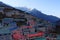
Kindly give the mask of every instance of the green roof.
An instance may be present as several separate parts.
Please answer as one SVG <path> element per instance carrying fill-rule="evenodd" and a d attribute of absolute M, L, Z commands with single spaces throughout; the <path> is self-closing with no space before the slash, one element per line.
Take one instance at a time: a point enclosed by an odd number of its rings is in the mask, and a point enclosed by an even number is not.
<path fill-rule="evenodd" d="M 35 40 L 46 40 L 46 38 L 38 37 L 40 38 L 35 38 Z"/>
<path fill-rule="evenodd" d="M 0 34 L 6 34 L 11 33 L 7 28 L 4 28 L 0 29 Z"/>

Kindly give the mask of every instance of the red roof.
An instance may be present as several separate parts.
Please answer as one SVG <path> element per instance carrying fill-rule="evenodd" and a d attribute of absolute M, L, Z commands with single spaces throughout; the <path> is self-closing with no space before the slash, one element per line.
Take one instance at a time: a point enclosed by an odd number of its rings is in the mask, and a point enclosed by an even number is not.
<path fill-rule="evenodd" d="M 26 36 L 30 37 L 41 36 L 45 35 L 44 34 L 43 32 L 38 32 L 40 33 L 33 34 L 29 34 Z"/>
<path fill-rule="evenodd" d="M 19 39 L 25 37 L 18 32 L 20 31 L 14 31 L 13 38 L 15 39 Z"/>

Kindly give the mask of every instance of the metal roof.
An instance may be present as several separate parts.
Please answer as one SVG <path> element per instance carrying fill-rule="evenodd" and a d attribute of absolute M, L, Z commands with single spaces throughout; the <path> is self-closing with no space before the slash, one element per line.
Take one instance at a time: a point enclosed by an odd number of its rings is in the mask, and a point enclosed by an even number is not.
<path fill-rule="evenodd" d="M 6 34 L 11 33 L 7 28 L 4 28 L 0 29 L 0 34 Z"/>

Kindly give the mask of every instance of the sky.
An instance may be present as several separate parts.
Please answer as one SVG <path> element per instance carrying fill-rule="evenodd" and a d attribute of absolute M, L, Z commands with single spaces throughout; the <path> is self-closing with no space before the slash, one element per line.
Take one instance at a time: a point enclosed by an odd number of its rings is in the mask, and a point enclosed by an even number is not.
<path fill-rule="evenodd" d="M 45 14 L 50 15 L 52 15 L 60 18 L 60 0 L 0 0 L 0 1 L 4 2 L 4 3 L 14 7 L 26 7 L 32 9 L 36 8 L 38 10 Z"/>

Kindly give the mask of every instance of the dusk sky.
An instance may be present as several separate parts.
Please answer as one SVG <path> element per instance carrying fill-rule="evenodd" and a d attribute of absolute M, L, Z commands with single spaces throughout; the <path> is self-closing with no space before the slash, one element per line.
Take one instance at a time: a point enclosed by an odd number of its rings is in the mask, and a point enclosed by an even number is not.
<path fill-rule="evenodd" d="M 1 1 L 5 3 L 14 7 L 24 7 L 31 8 L 35 8 L 43 13 L 50 15 L 52 15 L 56 16 L 60 18 L 60 0 L 0 0 Z"/>

